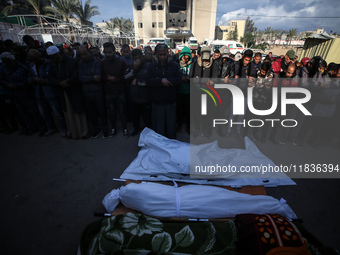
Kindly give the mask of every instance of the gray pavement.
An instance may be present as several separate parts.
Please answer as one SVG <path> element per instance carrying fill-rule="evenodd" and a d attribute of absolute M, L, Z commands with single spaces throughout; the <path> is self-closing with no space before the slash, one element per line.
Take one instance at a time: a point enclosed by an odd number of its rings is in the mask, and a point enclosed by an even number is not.
<path fill-rule="evenodd" d="M 0 196 L 1 200 L 1 219 L 0 254 L 12 255 L 75 254 L 83 229 L 90 223 L 98 219 L 92 216 L 95 211 L 103 212 L 104 208 L 101 203 L 104 196 L 113 189 L 120 187 L 122 183 L 111 180 L 118 177 L 136 156 L 139 150 L 137 145 L 138 136 L 124 139 L 120 131 L 116 137 L 107 139 L 69 140 L 61 138 L 59 134 L 42 138 L 35 135 L 29 137 L 21 136 L 16 133 L 8 135 L 0 134 L 1 176 Z M 267 189 L 267 193 L 277 198 L 284 197 L 299 217 L 304 220 L 304 226 L 314 234 L 324 245 L 340 249 L 340 220 L 339 216 L 340 206 L 340 179 L 296 179 L 297 185 Z M 290 145 L 280 146 L 267 143 L 258 145 L 261 151 L 277 164 L 300 163 L 340 163 L 339 156 L 340 152 L 331 148 L 317 149 L 308 146 L 296 147 Z M 242 143 L 233 138 L 221 142 L 220 146 L 233 147 L 242 147 Z M 178 140 L 189 142 L 189 136 L 183 132 L 178 134 Z"/>

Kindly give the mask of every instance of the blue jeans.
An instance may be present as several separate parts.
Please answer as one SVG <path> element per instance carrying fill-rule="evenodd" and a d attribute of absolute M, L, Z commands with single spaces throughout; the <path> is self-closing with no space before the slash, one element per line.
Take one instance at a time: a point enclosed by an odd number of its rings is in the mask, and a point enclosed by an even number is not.
<path fill-rule="evenodd" d="M 100 131 L 105 132 L 103 133 L 108 132 L 107 112 L 106 111 L 104 98 L 102 90 L 101 92 L 88 94 L 84 93 L 84 97 L 87 111 L 90 121 L 96 133 Z"/>
<path fill-rule="evenodd" d="M 116 112 L 118 112 L 119 113 L 123 129 L 127 129 L 127 101 L 125 92 L 120 92 L 122 93 L 114 94 L 107 94 L 105 95 L 107 110 L 108 108 L 109 119 L 111 126 L 112 129 L 116 129 Z"/>
<path fill-rule="evenodd" d="M 41 131 L 45 129 L 45 125 L 43 120 L 39 112 L 36 101 L 35 102 L 34 98 L 28 97 L 25 97 L 21 98 L 14 98 L 14 102 L 16 107 L 17 108 L 19 117 L 21 118 L 26 125 L 28 130 L 32 132 L 37 131 Z"/>
<path fill-rule="evenodd" d="M 51 109 L 54 112 L 57 118 L 62 129 L 66 129 L 66 124 L 65 120 L 64 115 L 59 104 L 58 99 L 54 98 L 47 99 L 45 98 L 37 98 L 37 100 L 39 111 L 41 115 L 44 119 L 49 129 L 54 130 L 52 129 L 56 129 L 56 126 L 53 117 L 51 113 Z"/>

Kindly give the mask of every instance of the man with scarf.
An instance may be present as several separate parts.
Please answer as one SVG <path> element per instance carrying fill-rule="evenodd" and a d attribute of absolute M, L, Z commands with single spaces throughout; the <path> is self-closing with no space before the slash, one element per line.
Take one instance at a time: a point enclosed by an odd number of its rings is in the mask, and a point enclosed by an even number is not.
<path fill-rule="evenodd" d="M 218 67 L 217 62 L 211 56 L 211 49 L 208 47 L 202 47 L 200 54 L 197 59 L 192 65 L 190 69 L 190 78 L 205 78 L 196 81 L 203 86 L 213 86 L 213 82 L 209 78 L 218 78 Z M 208 100 L 208 107 L 209 111 L 207 115 L 201 116 L 201 112 L 196 110 L 201 108 L 200 102 L 195 100 L 192 104 L 193 104 L 193 118 L 195 125 L 195 130 L 193 135 L 195 139 L 199 136 L 201 131 L 203 136 L 208 139 L 212 136 L 212 120 L 214 116 L 214 107 L 211 107 L 212 101 Z"/>
<path fill-rule="evenodd" d="M 177 91 L 178 87 L 181 83 L 182 77 L 179 66 L 178 64 L 170 60 L 168 52 L 168 46 L 165 44 L 160 44 L 156 46 L 156 61 L 151 64 L 147 70 L 146 81 L 147 85 L 151 87 L 150 93 L 152 105 L 152 128 L 154 131 L 171 139 L 176 138 L 176 109 Z"/>
<path fill-rule="evenodd" d="M 177 131 L 181 131 L 183 120 L 185 120 L 187 133 L 190 133 L 190 68 L 192 64 L 192 56 L 189 48 L 185 46 L 182 50 L 179 56 L 180 71 L 182 75 L 182 82 L 179 87 L 177 101 Z"/>

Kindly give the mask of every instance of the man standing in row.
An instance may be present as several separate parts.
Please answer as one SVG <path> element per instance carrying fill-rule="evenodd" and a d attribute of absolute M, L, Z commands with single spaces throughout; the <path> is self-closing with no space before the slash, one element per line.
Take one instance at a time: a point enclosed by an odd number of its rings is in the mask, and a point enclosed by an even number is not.
<path fill-rule="evenodd" d="M 103 44 L 105 58 L 102 62 L 102 79 L 104 88 L 106 104 L 108 112 L 112 130 L 110 136 L 115 136 L 117 131 L 116 124 L 116 109 L 118 110 L 122 124 L 124 138 L 128 138 L 129 134 L 127 130 L 127 121 L 126 116 L 127 112 L 126 105 L 126 90 L 124 76 L 127 67 L 126 62 L 117 57 L 115 47 L 113 43 L 107 42 Z"/>
<path fill-rule="evenodd" d="M 30 49 L 28 52 L 28 59 L 32 62 L 30 76 L 29 81 L 34 87 L 34 91 L 35 95 L 38 105 L 40 114 L 44 119 L 48 127 L 48 131 L 43 135 L 46 136 L 51 135 L 57 131 L 53 116 L 52 115 L 50 110 L 51 108 L 57 118 L 62 129 L 62 136 L 66 138 L 66 124 L 65 119 L 58 100 L 58 96 L 57 89 L 53 86 L 51 86 L 48 75 L 49 75 L 50 64 L 49 60 L 45 59 L 38 50 L 34 49 Z"/>
<path fill-rule="evenodd" d="M 156 46 L 156 61 L 149 66 L 147 73 L 146 83 L 151 87 L 152 115 L 152 126 L 154 131 L 171 139 L 176 139 L 176 110 L 177 90 L 182 80 L 182 74 L 181 76 L 179 65 L 173 61 L 170 60 L 168 54 L 168 46 L 165 44 L 160 44 Z"/>
<path fill-rule="evenodd" d="M 84 45 L 81 45 L 78 51 L 78 55 L 82 58 L 78 65 L 79 79 L 82 86 L 82 90 L 84 95 L 86 108 L 93 128 L 92 138 L 96 138 L 103 134 L 103 138 L 108 138 L 109 134 L 108 133 L 107 117 L 105 105 L 104 96 L 101 84 L 101 62 L 91 54 L 88 48 Z"/>
<path fill-rule="evenodd" d="M 49 78 L 51 82 L 58 90 L 59 97 L 64 113 L 67 126 L 67 137 L 75 139 L 83 138 L 87 138 L 88 134 L 88 129 L 87 120 L 84 107 L 84 101 L 80 83 L 78 79 L 78 73 L 77 60 L 68 56 L 62 54 L 56 46 L 50 46 L 47 50 L 47 54 L 49 55 L 51 60 Z"/>

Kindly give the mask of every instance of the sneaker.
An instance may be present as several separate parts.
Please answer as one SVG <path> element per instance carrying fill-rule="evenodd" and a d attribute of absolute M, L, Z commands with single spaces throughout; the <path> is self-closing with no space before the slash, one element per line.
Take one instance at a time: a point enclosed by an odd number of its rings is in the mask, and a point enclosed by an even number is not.
<path fill-rule="evenodd" d="M 103 132 L 103 138 L 105 139 L 109 138 L 109 136 L 108 132 Z"/>
<path fill-rule="evenodd" d="M 111 134 L 110 132 L 109 137 L 114 137 L 116 134 L 116 130 L 114 129 L 112 129 Z"/>
<path fill-rule="evenodd" d="M 139 129 L 134 129 L 132 133 L 131 132 L 131 136 L 134 136 L 138 134 L 139 133 Z"/>
<path fill-rule="evenodd" d="M 293 140 L 292 143 L 294 146 L 303 146 L 303 142 L 299 140 Z"/>
<path fill-rule="evenodd" d="M 49 129 L 48 131 L 44 133 L 44 136 L 48 136 L 53 134 L 57 132 L 57 130 L 55 129 Z"/>
<path fill-rule="evenodd" d="M 98 132 L 94 131 L 92 135 L 92 138 L 98 138 L 100 136 L 102 132 L 100 131 L 96 131 Z"/>
<path fill-rule="evenodd" d="M 67 131 L 68 130 L 64 129 L 61 134 L 61 135 L 63 138 L 67 138 L 68 134 L 67 136 Z"/>
<path fill-rule="evenodd" d="M 123 131 L 123 135 L 125 139 L 129 138 L 129 134 L 127 129 L 124 129 Z"/>
<path fill-rule="evenodd" d="M 254 134 L 253 132 L 252 137 L 255 142 L 258 142 L 259 141 L 259 137 L 255 132 Z"/>
<path fill-rule="evenodd" d="M 38 133 L 39 137 L 43 137 L 47 131 L 46 129 L 43 130 L 38 132 L 40 133 L 39 134 Z"/>
<path fill-rule="evenodd" d="M 23 134 L 26 136 L 30 136 L 36 133 L 38 131 L 34 130 L 25 130 L 27 131 Z"/>
<path fill-rule="evenodd" d="M 282 145 L 285 145 L 285 140 L 283 139 L 279 139 L 279 143 Z"/>

